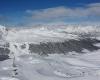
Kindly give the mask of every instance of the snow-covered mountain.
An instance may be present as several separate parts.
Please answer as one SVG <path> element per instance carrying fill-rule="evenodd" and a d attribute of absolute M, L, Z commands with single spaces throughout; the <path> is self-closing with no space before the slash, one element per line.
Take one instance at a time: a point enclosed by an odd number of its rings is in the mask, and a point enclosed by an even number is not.
<path fill-rule="evenodd" d="M 66 54 L 67 53 L 72 51 L 81 52 L 82 52 L 82 50 L 86 49 L 90 51 L 96 50 L 100 48 L 96 46 L 93 45 L 100 42 L 97 38 L 99 38 L 100 32 L 100 27 L 98 26 L 90 26 L 74 25 L 46 25 L 42 25 L 38 27 L 24 28 L 7 28 L 3 26 L 0 26 L 0 37 L 1 35 L 0 43 L 1 41 L 0 46 L 7 46 L 6 49 L 10 50 L 10 52 L 8 50 L 7 53 L 8 53 L 13 52 L 17 54 L 15 55 L 19 55 L 18 52 L 18 50 L 20 54 L 25 53 L 27 54 L 32 53 L 45 54 L 62 53 Z M 88 44 L 83 44 L 86 43 Z"/>
<path fill-rule="evenodd" d="M 100 80 L 100 33 L 100 26 L 96 25 L 89 26 L 87 25 L 39 25 L 39 27 L 33 27 L 27 28 L 29 27 L 23 28 L 10 28 L 2 26 L 0 26 L 0 80 L 56 80 L 54 79 L 61 80 L 67 80 L 65 79 L 72 80 Z"/>

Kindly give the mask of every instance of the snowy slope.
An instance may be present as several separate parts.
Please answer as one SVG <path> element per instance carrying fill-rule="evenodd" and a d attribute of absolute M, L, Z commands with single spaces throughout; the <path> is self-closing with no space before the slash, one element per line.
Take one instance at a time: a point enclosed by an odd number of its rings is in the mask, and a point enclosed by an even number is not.
<path fill-rule="evenodd" d="M 70 39 L 76 39 L 80 36 L 77 35 L 82 34 L 91 34 L 91 35 L 95 33 L 99 33 L 100 31 L 99 27 L 89 26 L 82 27 L 80 26 L 75 27 L 71 26 L 67 26 L 67 25 L 63 27 L 61 26 L 60 28 L 56 28 L 56 27 L 52 29 L 51 27 L 45 26 L 47 27 L 42 26 L 37 28 L 31 28 L 27 29 L 29 28 L 21 29 L 12 29 L 8 31 L 8 36 L 7 34 L 6 40 L 12 42 L 16 42 L 20 43 L 25 42 L 35 43 L 44 42 L 49 42 L 53 41 L 54 42 L 58 41 L 62 41 Z"/>
<path fill-rule="evenodd" d="M 0 61 L 0 80 L 57 80 L 100 80 L 100 34 L 100 30 L 99 26 L 89 26 L 77 25 L 79 26 L 73 25 L 56 26 L 54 27 L 44 25 L 46 27 L 42 26 L 35 28 L 34 27 L 30 28 L 9 28 L 9 29 L 2 26 L 0 28 L 0 35 L 2 36 L 0 40 L 1 41 L 0 46 L 0 54 L 3 53 L 1 56 L 8 55 L 10 59 L 5 59 L 2 61 Z M 3 41 L 3 45 L 2 43 Z"/>

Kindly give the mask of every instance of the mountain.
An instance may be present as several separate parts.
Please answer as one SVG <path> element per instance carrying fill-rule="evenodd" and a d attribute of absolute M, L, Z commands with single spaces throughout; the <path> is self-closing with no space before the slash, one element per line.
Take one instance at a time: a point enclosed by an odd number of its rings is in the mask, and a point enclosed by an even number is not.
<path fill-rule="evenodd" d="M 85 25 L 38 25 L 40 26 L 26 27 L 20 27 L 22 28 L 16 27 L 12 27 L 14 28 L 8 27 L 0 26 L 0 80 L 34 80 L 32 79 L 39 80 L 86 80 L 100 80 L 100 26 L 98 25 L 91 25 L 93 26 Z"/>
<path fill-rule="evenodd" d="M 15 53 L 17 57 L 18 56 L 22 54 L 30 54 L 28 53 L 35 54 L 33 53 L 44 55 L 45 53 L 45 55 L 57 53 L 62 54 L 68 54 L 70 52 L 74 51 L 79 53 L 83 53 L 84 49 L 89 50 L 87 51 L 92 51 L 100 49 L 98 48 L 100 47 L 93 45 L 99 43 L 100 43 L 100 40 L 98 39 L 100 34 L 100 27 L 98 26 L 94 26 L 72 25 L 42 25 L 38 27 L 22 28 L 9 28 L 2 26 L 0 26 L 0 42 L 1 50 L 0 54 L 5 55 L 12 53 Z"/>

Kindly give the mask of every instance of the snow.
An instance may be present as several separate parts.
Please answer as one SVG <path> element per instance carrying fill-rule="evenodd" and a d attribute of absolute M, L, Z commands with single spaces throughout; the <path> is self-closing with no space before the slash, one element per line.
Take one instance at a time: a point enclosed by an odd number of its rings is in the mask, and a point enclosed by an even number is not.
<path fill-rule="evenodd" d="M 41 56 L 37 54 L 30 54 L 29 49 L 28 51 L 29 46 L 28 43 L 38 44 L 41 42 L 58 42 L 71 39 L 76 39 L 80 38 L 79 35 L 81 33 L 86 34 L 90 33 L 99 32 L 100 30 L 96 27 L 94 28 L 90 26 L 85 26 L 87 27 L 68 27 L 53 29 L 53 30 L 46 28 L 42 27 L 40 28 L 22 29 L 16 30 L 18 29 L 10 29 L 7 33 L 7 35 L 3 36 L 6 42 L 9 42 L 10 44 L 9 48 L 11 52 L 9 55 L 10 57 L 11 58 L 3 61 L 0 61 L 0 80 L 57 80 L 55 79 L 60 80 L 100 80 L 100 50 L 93 51 L 91 52 L 85 49 L 83 49 L 83 52 L 85 52 L 85 54 L 78 53 L 73 51 L 68 53 L 72 53 L 68 55 L 60 54 L 50 54 L 47 56 Z M 21 49 L 21 47 L 19 46 L 23 45 L 23 44 L 27 45 L 25 49 Z M 100 44 L 95 44 L 93 45 L 99 46 Z M 78 35 L 73 33 L 79 33 Z M 3 30 L 5 30 L 4 28 L 2 31 L 5 33 Z M 75 55 L 72 55 L 73 54 Z"/>
<path fill-rule="evenodd" d="M 46 56 L 45 57 L 37 55 L 33 55 L 25 54 L 21 56 L 17 57 L 20 59 L 16 59 L 15 62 L 17 67 L 15 69 L 17 69 L 18 75 L 14 76 L 16 77 L 11 77 L 15 72 L 13 71 L 14 69 L 12 66 L 12 59 L 6 60 L 2 62 L 0 62 L 0 79 L 3 80 L 33 80 L 33 79 L 38 80 L 56 80 L 54 79 L 61 80 L 67 80 L 65 79 L 72 80 L 82 80 L 80 79 L 87 80 L 100 80 L 100 64 L 97 63 L 100 63 L 100 60 L 98 56 L 100 56 L 99 51 L 100 53 L 100 50 L 99 49 L 96 53 L 94 52 L 90 53 L 92 54 L 87 54 L 80 56 L 81 55 L 77 56 L 73 57 L 74 56 L 60 55 L 59 54 Z"/>
<path fill-rule="evenodd" d="M 29 28 L 17 29 L 19 30 L 15 29 L 10 29 L 8 32 L 7 37 L 6 35 L 6 40 L 10 42 L 25 43 L 28 41 L 30 43 L 39 44 L 37 43 L 44 42 L 57 42 L 61 41 L 61 42 L 65 40 L 73 39 L 77 39 L 80 37 L 74 33 L 82 34 L 86 34 L 86 33 L 88 34 L 96 32 L 100 32 L 100 29 L 98 27 L 92 26 L 84 26 L 86 27 L 80 26 L 75 26 L 65 25 L 64 27 L 60 26 L 58 26 L 58 29 L 56 25 L 54 29 L 54 26 L 52 30 L 52 26 L 48 26 L 50 27 L 46 26 L 46 27 L 42 26 L 37 28 L 31 28 L 27 29 Z"/>
<path fill-rule="evenodd" d="M 7 41 L 11 42 L 24 43 L 28 41 L 28 42 L 32 43 L 47 42 L 52 41 L 50 42 L 55 41 L 53 42 L 57 41 L 61 41 L 65 39 L 70 39 L 71 38 L 72 39 L 77 38 L 77 35 L 66 34 L 64 33 L 60 33 L 56 31 L 57 32 L 48 30 L 36 29 L 31 29 L 33 30 L 29 29 L 25 29 L 27 30 L 12 31 L 9 31 L 9 32 L 6 38 Z"/>
<path fill-rule="evenodd" d="M 98 44 L 93 44 L 96 46 L 100 47 L 100 43 L 96 43 Z"/>
<path fill-rule="evenodd" d="M 16 78 L 5 77 L 2 77 L 1 80 L 20 80 Z"/>

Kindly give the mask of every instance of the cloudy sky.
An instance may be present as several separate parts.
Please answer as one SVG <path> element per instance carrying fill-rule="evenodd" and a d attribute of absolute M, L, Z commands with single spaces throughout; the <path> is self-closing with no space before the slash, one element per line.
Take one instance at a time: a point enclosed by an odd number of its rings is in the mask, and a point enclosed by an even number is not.
<path fill-rule="evenodd" d="M 94 24 L 99 24 L 100 22 L 100 0 L 0 0 L 0 23 L 1 25 L 5 25 L 12 26 L 12 25 L 17 26 L 31 26 L 35 24 L 46 23 L 59 23 L 62 22 L 60 23 L 74 24 L 72 23 L 76 24 L 80 24 L 82 23 L 87 24 L 87 23 Z"/>

